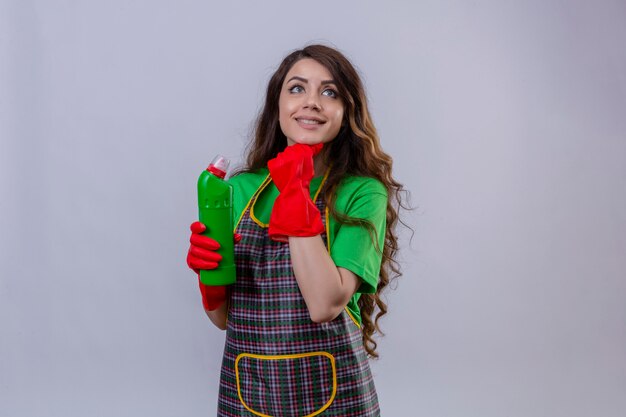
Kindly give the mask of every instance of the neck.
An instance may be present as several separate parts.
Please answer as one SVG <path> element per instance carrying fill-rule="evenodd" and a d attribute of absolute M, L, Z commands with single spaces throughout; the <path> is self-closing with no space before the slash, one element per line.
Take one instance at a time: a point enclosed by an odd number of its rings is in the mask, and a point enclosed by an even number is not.
<path fill-rule="evenodd" d="M 314 157 L 314 177 L 317 177 L 322 176 L 325 174 L 327 167 L 326 163 L 324 161 L 324 150 L 322 150 L 319 154 Z"/>

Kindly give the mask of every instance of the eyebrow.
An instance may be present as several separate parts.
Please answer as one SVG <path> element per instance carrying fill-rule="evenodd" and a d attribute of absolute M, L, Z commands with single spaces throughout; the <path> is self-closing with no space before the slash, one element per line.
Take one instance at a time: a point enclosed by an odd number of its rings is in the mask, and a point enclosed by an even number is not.
<path fill-rule="evenodd" d="M 298 80 L 305 83 L 308 83 L 308 80 L 305 78 L 297 76 L 292 76 L 287 82 L 287 83 L 292 81 L 294 80 Z M 333 80 L 325 80 L 321 82 L 322 85 L 331 84 L 335 84 L 337 83 Z"/>

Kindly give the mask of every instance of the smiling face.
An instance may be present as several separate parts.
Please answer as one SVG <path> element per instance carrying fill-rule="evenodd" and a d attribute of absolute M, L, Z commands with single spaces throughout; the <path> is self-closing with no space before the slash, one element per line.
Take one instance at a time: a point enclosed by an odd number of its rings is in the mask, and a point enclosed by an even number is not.
<path fill-rule="evenodd" d="M 328 69 L 311 58 L 305 58 L 296 62 L 288 72 L 283 83 L 279 99 L 279 121 L 282 132 L 287 138 L 288 146 L 297 143 L 312 144 L 329 142 L 336 137 L 341 127 L 344 113 L 344 104 L 338 94 L 337 87 Z"/>

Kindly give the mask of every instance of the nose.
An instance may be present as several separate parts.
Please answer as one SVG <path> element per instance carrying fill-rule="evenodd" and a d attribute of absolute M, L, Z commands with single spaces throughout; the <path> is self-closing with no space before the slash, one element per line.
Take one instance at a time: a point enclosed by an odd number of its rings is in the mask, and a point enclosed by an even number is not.
<path fill-rule="evenodd" d="M 313 110 L 321 110 L 321 103 L 318 95 L 314 93 L 311 93 L 307 95 L 304 108 L 307 108 Z"/>

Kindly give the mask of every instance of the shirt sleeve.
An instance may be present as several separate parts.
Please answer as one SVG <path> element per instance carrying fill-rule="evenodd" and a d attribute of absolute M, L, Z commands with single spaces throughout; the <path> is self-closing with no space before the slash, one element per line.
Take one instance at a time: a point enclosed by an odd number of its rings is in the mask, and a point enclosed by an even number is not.
<path fill-rule="evenodd" d="M 337 200 L 337 209 L 352 218 L 367 220 L 374 228 L 370 229 L 363 225 L 351 225 L 338 223 L 331 244 L 330 254 L 336 266 L 345 268 L 351 271 L 361 278 L 362 283 L 357 292 L 364 293 L 375 293 L 379 279 L 386 228 L 386 218 L 388 197 L 384 186 L 377 180 L 368 178 L 346 195 L 341 196 L 342 189 L 339 190 Z"/>

